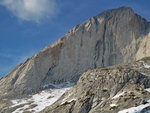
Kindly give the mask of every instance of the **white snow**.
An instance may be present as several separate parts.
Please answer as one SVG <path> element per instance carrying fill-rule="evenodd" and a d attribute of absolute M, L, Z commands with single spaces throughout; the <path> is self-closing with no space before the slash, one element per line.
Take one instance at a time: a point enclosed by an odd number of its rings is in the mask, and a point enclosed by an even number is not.
<path fill-rule="evenodd" d="M 69 102 L 69 103 L 73 101 L 77 101 L 75 100 L 77 99 L 73 98 L 70 100 L 66 100 L 66 99 L 62 101 L 61 105 L 62 104 L 66 103 L 64 102 Z"/>
<path fill-rule="evenodd" d="M 146 91 L 150 92 L 150 88 L 148 88 L 144 90 L 146 90 Z"/>
<path fill-rule="evenodd" d="M 30 105 L 24 105 L 24 106 L 17 109 L 13 112 L 11 113 L 23 113 L 23 110 L 27 109 L 29 106 Z"/>
<path fill-rule="evenodd" d="M 118 106 L 115 104 L 110 104 L 111 107 Z"/>
<path fill-rule="evenodd" d="M 146 101 L 149 102 L 147 104 L 143 104 L 136 107 L 134 107 L 117 112 L 119 113 L 140 113 L 141 110 L 149 106 L 150 106 L 150 100 Z M 146 89 L 145 90 L 149 92 L 150 92 L 150 88 Z M 150 110 L 146 112 L 146 113 L 150 113 Z"/>
<path fill-rule="evenodd" d="M 144 67 L 146 68 L 150 68 L 150 65 L 144 63 Z"/>
<path fill-rule="evenodd" d="M 150 68 L 150 65 L 146 64 L 144 61 L 140 61 L 142 62 L 144 67 L 146 68 Z"/>
<path fill-rule="evenodd" d="M 68 94 L 67 97 L 66 97 L 63 99 L 61 104 L 65 103 L 67 100 L 71 95 L 72 94 Z"/>
<path fill-rule="evenodd" d="M 10 101 L 14 104 L 10 107 L 15 107 L 19 105 L 21 105 L 27 103 L 28 103 L 26 98 L 24 99 L 19 99 Z"/>
<path fill-rule="evenodd" d="M 68 102 L 77 101 L 75 100 L 77 99 L 73 98 L 70 100 L 66 102 Z"/>
<path fill-rule="evenodd" d="M 119 113 L 140 113 L 140 111 L 146 107 L 150 106 L 150 103 L 146 103 L 148 104 L 143 104 L 136 107 L 134 107 L 117 112 Z M 146 112 L 149 113 L 150 113 L 150 111 Z"/>
<path fill-rule="evenodd" d="M 111 99 L 117 99 L 118 98 L 126 92 L 124 91 L 121 93 L 116 95 Z"/>
<path fill-rule="evenodd" d="M 26 98 L 22 99 L 12 100 L 13 105 L 10 107 L 14 107 L 20 105 L 25 104 L 24 106 L 17 109 L 13 112 L 11 113 L 23 113 L 24 110 L 28 108 L 29 108 L 29 106 L 34 104 L 36 105 L 38 105 L 33 108 L 28 109 L 27 111 L 31 111 L 32 113 L 36 113 L 42 110 L 46 107 L 51 105 L 59 99 L 62 95 L 64 93 L 73 86 L 70 86 L 73 84 L 65 84 L 67 85 L 60 84 L 62 85 L 57 85 L 57 88 L 55 89 L 51 89 L 43 91 L 40 93 L 34 95 L 33 94 L 31 98 Z M 31 104 L 28 103 L 32 102 L 31 103 Z"/>

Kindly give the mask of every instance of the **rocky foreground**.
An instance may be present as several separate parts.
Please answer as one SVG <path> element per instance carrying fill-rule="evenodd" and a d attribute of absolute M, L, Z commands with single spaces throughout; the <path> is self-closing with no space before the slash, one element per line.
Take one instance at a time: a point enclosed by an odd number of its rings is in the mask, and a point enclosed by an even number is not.
<path fill-rule="evenodd" d="M 76 85 L 64 94 L 56 103 L 39 113 L 119 113 L 136 113 L 134 112 L 141 113 L 149 113 L 150 111 L 150 58 L 146 58 L 144 59 L 133 63 L 103 68 L 99 68 L 85 72 L 80 78 Z"/>

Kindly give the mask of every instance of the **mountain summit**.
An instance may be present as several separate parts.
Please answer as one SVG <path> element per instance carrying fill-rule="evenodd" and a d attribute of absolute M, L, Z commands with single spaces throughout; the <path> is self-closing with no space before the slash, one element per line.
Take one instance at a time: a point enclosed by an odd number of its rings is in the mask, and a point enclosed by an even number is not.
<path fill-rule="evenodd" d="M 81 24 L 77 25 L 64 36 L 54 43 L 49 45 L 34 56 L 28 59 L 23 63 L 19 65 L 10 72 L 0 80 L 0 97 L 7 97 L 11 98 L 14 97 L 18 98 L 27 94 L 32 94 L 47 88 L 51 88 L 51 84 L 59 84 L 69 82 L 73 83 L 77 82 L 80 76 L 86 71 L 90 69 L 94 69 L 98 67 L 103 67 L 110 66 L 118 64 L 132 62 L 141 59 L 150 55 L 148 48 L 149 43 L 150 39 L 149 30 L 149 23 L 143 18 L 135 13 L 131 8 L 127 7 L 122 7 L 117 9 L 107 10 L 98 15 L 91 18 Z"/>
<path fill-rule="evenodd" d="M 20 64 L 4 77 L 0 81 L 0 94 L 3 95 L 6 91 L 8 95 L 9 93 L 19 94 L 24 94 L 28 93 L 28 94 L 36 92 L 42 89 L 44 85 L 48 85 L 51 83 L 57 84 L 65 82 L 76 82 L 82 73 L 89 69 L 94 69 L 92 68 L 100 67 L 109 66 L 122 63 L 127 62 L 135 61 L 137 52 L 139 49 L 140 42 L 143 40 L 143 36 L 145 36 L 149 27 L 149 23 L 144 19 L 138 15 L 134 13 L 133 9 L 126 7 L 121 7 L 121 8 L 109 10 L 105 11 L 100 14 L 89 19 L 83 23 L 76 26 L 71 30 L 64 36 L 54 43 L 49 45 L 37 54 L 31 58 L 27 59 L 24 63 Z"/>

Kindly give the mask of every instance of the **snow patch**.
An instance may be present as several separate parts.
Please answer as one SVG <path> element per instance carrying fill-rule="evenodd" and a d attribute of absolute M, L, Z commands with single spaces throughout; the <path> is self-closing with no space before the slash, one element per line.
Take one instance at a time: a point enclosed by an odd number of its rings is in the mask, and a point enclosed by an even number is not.
<path fill-rule="evenodd" d="M 115 104 L 110 104 L 111 108 L 112 107 L 118 106 Z"/>
<path fill-rule="evenodd" d="M 72 99 L 66 102 L 68 102 L 76 101 L 76 100 L 74 97 L 73 99 Z"/>
<path fill-rule="evenodd" d="M 67 97 L 66 97 L 63 99 L 61 104 L 65 103 L 67 100 L 71 95 L 72 94 L 68 94 Z"/>
<path fill-rule="evenodd" d="M 23 113 L 24 110 L 27 109 L 26 111 L 31 111 L 32 113 L 36 113 L 41 111 L 48 106 L 52 105 L 55 102 L 59 99 L 62 95 L 63 94 L 72 87 L 71 85 L 73 84 L 68 84 L 68 82 L 66 87 L 66 85 L 57 85 L 57 89 L 51 89 L 43 91 L 40 93 L 34 95 L 33 94 L 31 98 L 27 98 L 14 100 L 10 101 L 14 104 L 10 107 L 15 107 L 21 105 L 23 105 L 23 107 L 20 107 L 13 112 L 11 113 Z M 29 108 L 32 105 L 36 105 L 32 108 L 33 107 Z M 64 88 L 62 87 L 64 86 Z"/>
<path fill-rule="evenodd" d="M 144 89 L 150 93 L 150 88 L 146 88 L 148 89 Z"/>
<path fill-rule="evenodd" d="M 144 67 L 146 68 L 150 68 L 150 65 L 146 64 L 144 61 L 140 61 L 142 62 Z"/>
<path fill-rule="evenodd" d="M 140 113 L 142 109 L 146 108 L 146 107 L 150 106 L 150 103 L 146 103 L 148 104 L 143 104 L 136 107 L 134 107 L 117 112 L 119 113 Z M 150 111 L 146 112 L 149 113 L 150 113 Z"/>
<path fill-rule="evenodd" d="M 20 99 L 12 100 L 10 101 L 14 104 L 13 105 L 9 107 L 14 107 L 24 104 L 28 103 L 27 99 L 26 98 L 24 99 Z"/>
<path fill-rule="evenodd" d="M 144 63 L 144 67 L 146 68 L 150 68 L 150 65 Z"/>
<path fill-rule="evenodd" d="M 119 113 L 140 113 L 141 111 L 142 110 L 147 107 L 150 106 L 150 100 L 146 101 L 149 102 L 147 104 L 143 104 L 136 107 L 129 108 L 118 112 Z M 150 92 L 150 88 L 146 89 L 145 90 L 149 92 Z M 146 113 L 150 113 L 150 110 L 146 112 Z"/>
<path fill-rule="evenodd" d="M 118 94 L 113 97 L 112 98 L 112 99 L 116 99 L 123 95 L 125 92 L 124 90 L 122 93 Z"/>
<path fill-rule="evenodd" d="M 64 101 L 63 100 L 61 104 L 63 104 L 67 102 L 70 103 L 73 101 L 77 101 L 75 100 L 77 99 L 73 98 L 70 100 L 65 101 L 67 100 Z"/>

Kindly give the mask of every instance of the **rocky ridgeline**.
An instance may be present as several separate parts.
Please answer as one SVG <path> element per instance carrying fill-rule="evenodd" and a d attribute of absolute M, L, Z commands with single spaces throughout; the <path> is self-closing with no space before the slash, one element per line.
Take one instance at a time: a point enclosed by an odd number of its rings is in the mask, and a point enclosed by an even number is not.
<path fill-rule="evenodd" d="M 150 57 L 149 60 L 144 60 L 132 63 L 133 64 L 126 64 L 103 68 L 99 68 L 85 72 L 80 78 L 76 85 L 71 89 L 64 94 L 56 103 L 42 111 L 41 113 L 117 113 L 122 110 L 133 107 L 136 107 L 140 105 L 145 105 L 147 104 L 149 99 L 150 99 L 150 92 L 149 92 L 144 89 L 150 88 Z M 146 106 L 143 110 L 143 112 L 138 112 L 141 113 L 146 113 Z M 149 69 L 143 64 L 144 63 L 148 66 L 149 66 Z M 148 64 L 147 64 L 144 62 L 148 62 Z M 134 113 L 130 111 L 129 113 Z M 147 110 L 150 110 L 148 107 Z"/>

